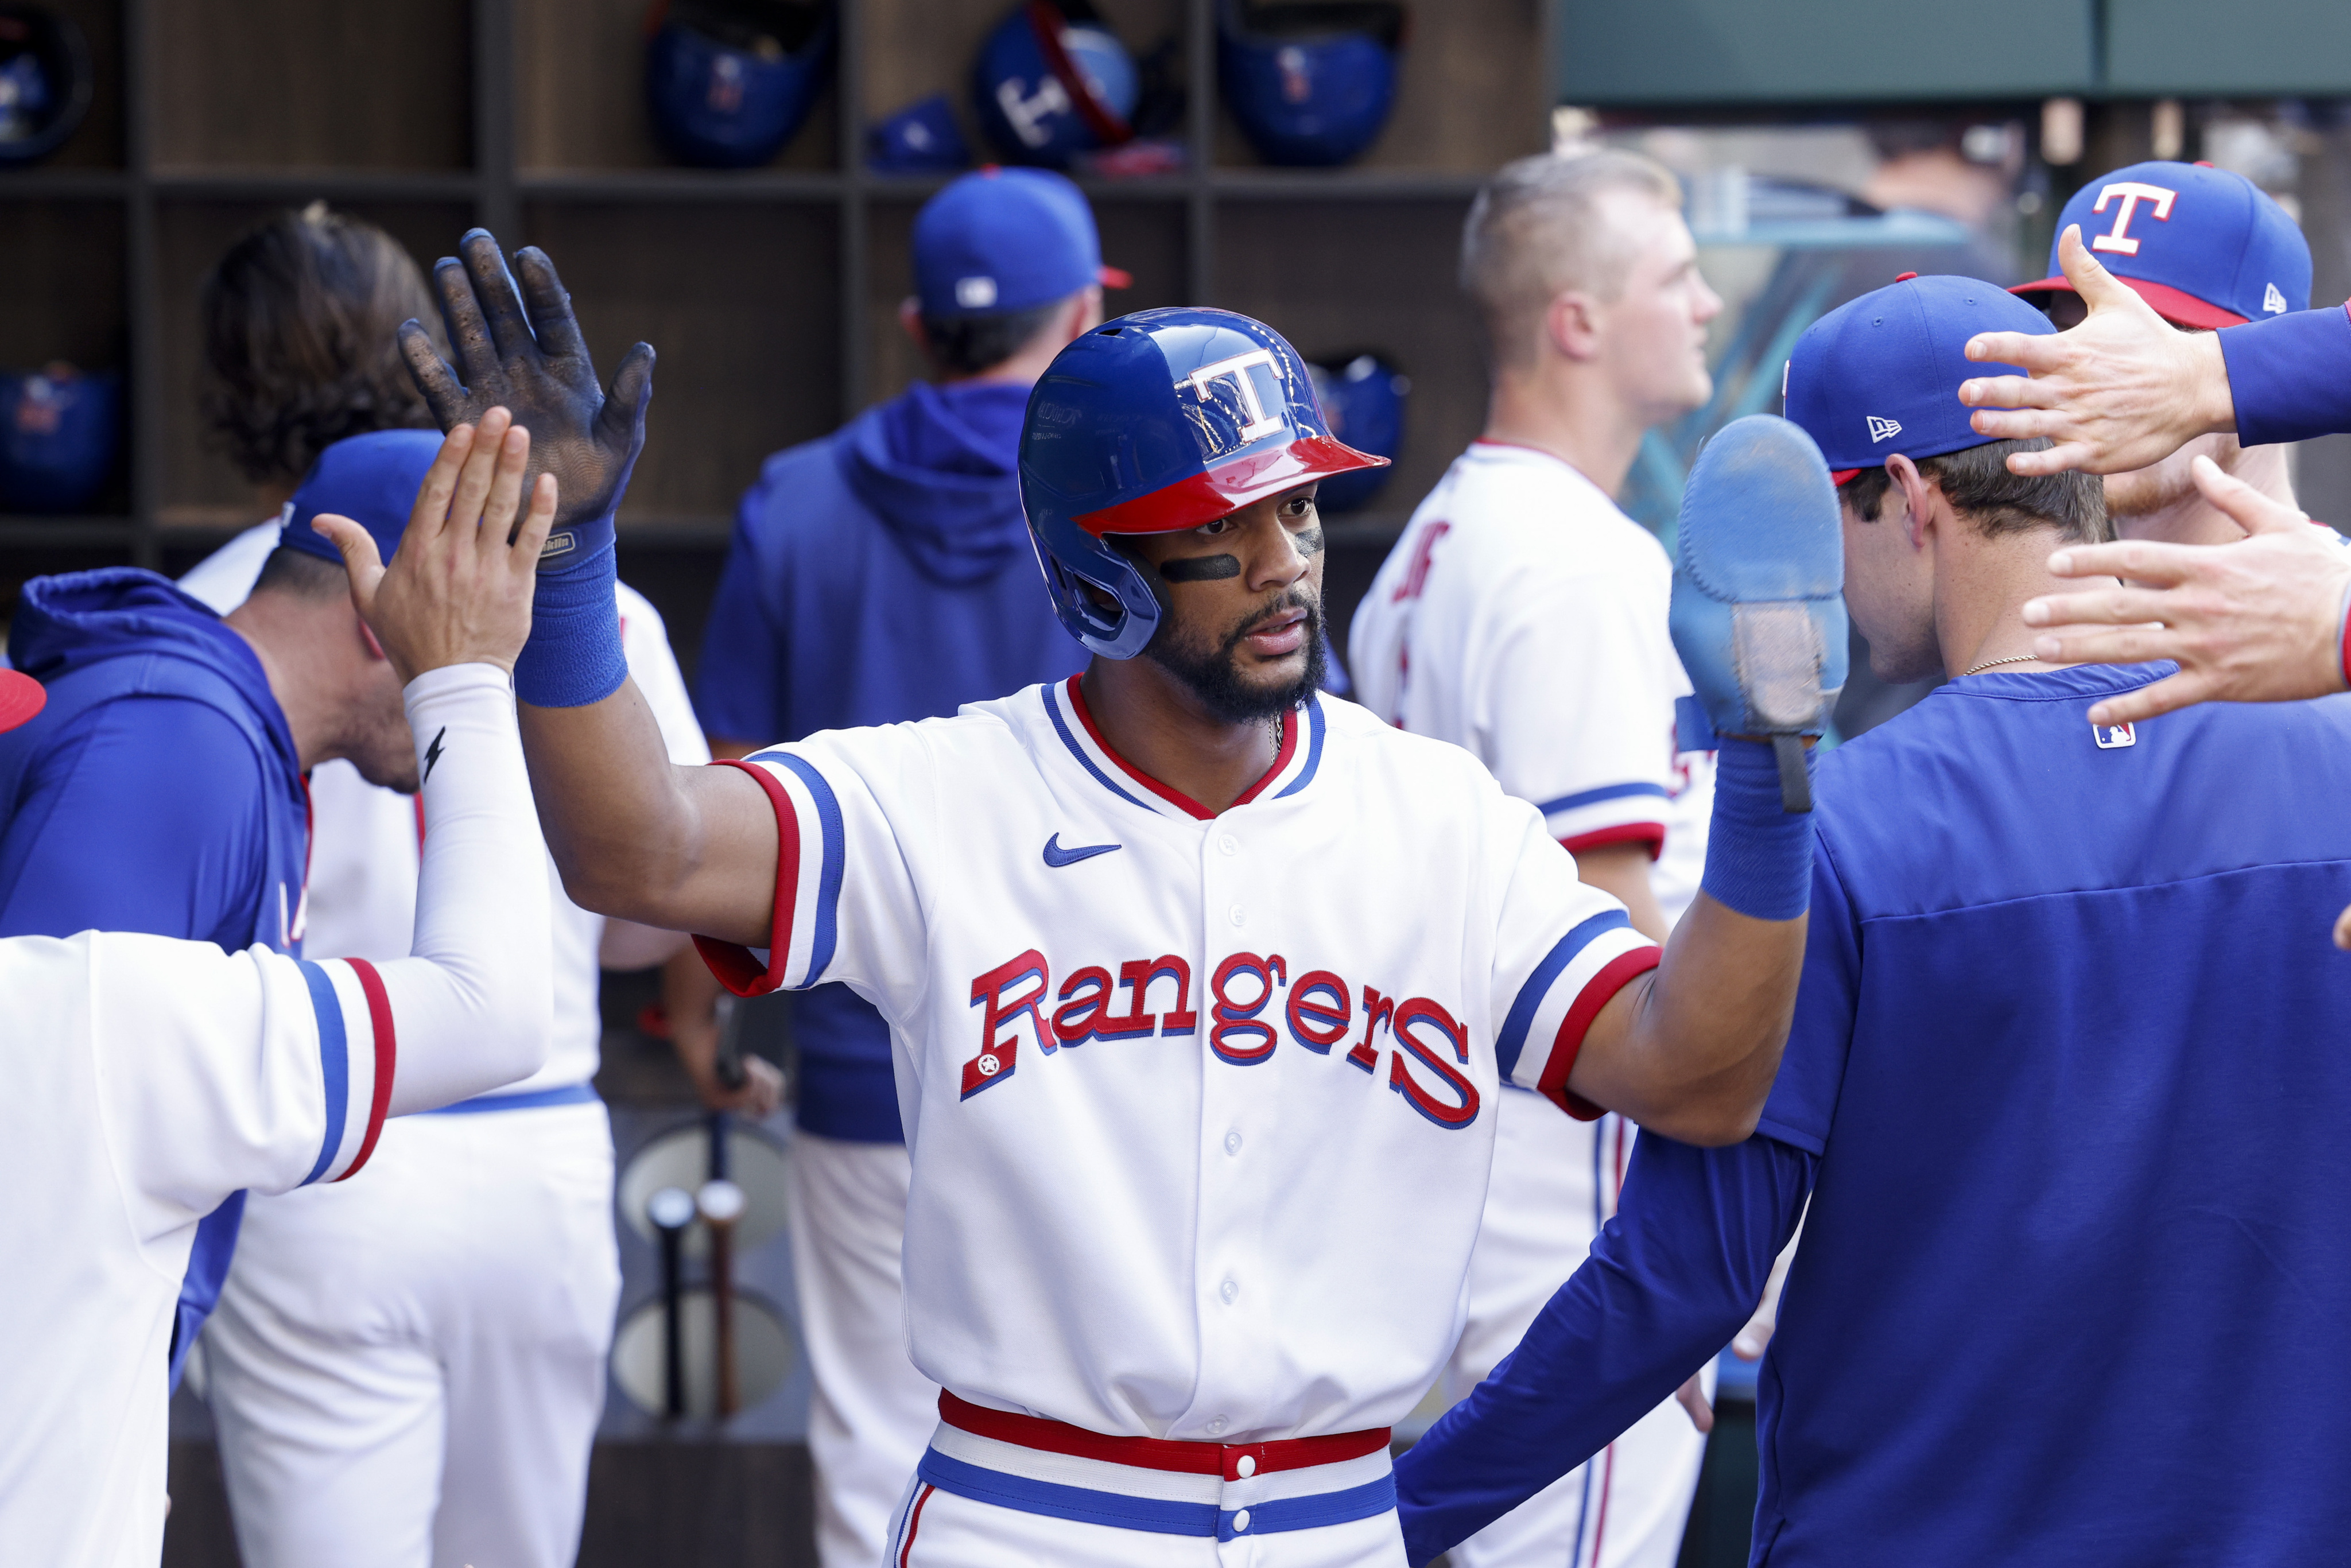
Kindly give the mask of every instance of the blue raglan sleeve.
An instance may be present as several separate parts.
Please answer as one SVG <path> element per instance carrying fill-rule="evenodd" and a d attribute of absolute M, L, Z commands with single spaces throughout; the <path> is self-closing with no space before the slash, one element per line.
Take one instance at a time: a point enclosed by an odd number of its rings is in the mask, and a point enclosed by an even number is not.
<path fill-rule="evenodd" d="M 1795 1229 L 1817 1163 L 1811 1154 L 1761 1135 L 1724 1149 L 1698 1149 L 1646 1132 L 1637 1142 L 1616 1215 L 1604 1228 L 1586 1261 L 1542 1310 L 1515 1351 L 1397 1462 L 1395 1481 L 1408 1561 L 1425 1563 L 1521 1503 L 1615 1439 L 1729 1343 L 1760 1301 L 1774 1259 Z"/>
<path fill-rule="evenodd" d="M 0 936 L 68 936 L 89 929 L 145 933 L 243 948 L 275 920 L 256 921 L 266 874 L 266 833 L 261 764 L 245 736 L 228 719 L 201 704 L 169 697 L 109 702 L 67 734 L 37 767 L 0 840 L 0 860 L 15 872 L 0 899 Z"/>
<path fill-rule="evenodd" d="M 2218 335 L 2224 356 L 2241 443 L 2250 445 L 2294 441 L 2351 431 L 2351 305 L 2299 311 L 2222 329 Z"/>
<path fill-rule="evenodd" d="M 784 601 L 780 562 L 763 545 L 763 517 L 770 497 L 765 476 L 744 493 L 706 627 L 695 686 L 695 706 L 705 732 L 711 737 L 749 744 L 765 744 L 790 738 L 783 697 L 787 685 L 787 632 L 774 609 Z"/>

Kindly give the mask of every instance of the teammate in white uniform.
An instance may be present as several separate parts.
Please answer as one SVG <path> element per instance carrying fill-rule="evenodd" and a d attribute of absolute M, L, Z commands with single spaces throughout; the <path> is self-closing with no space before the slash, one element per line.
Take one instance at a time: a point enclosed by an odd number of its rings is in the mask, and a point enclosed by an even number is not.
<path fill-rule="evenodd" d="M 550 862 L 555 1025 L 546 1065 L 525 1082 L 387 1130 L 366 1185 L 311 1189 L 249 1201 L 235 1264 L 201 1347 L 241 1552 L 247 1568 L 338 1566 L 564 1568 L 577 1554 L 593 1432 L 601 1411 L 621 1279 L 612 1228 L 613 1154 L 608 1113 L 590 1086 L 600 1064 L 599 950 L 617 948 L 625 967 L 657 964 L 684 940 L 589 914 L 566 897 Z M 312 774 L 313 851 L 307 953 L 383 960 L 406 955 L 413 928 L 418 802 L 362 780 L 347 764 L 327 764 Z M 675 763 L 709 760 L 659 612 L 633 589 L 616 585 L 624 651 Z M 182 586 L 225 613 L 246 597 L 278 525 L 243 534 L 182 580 Z M 287 526 L 308 527 L 298 496 Z"/>
<path fill-rule="evenodd" d="M 1712 800 L 1713 753 L 1677 745 L 1675 706 L 1691 691 L 1667 628 L 1672 568 L 1656 539 L 1614 504 L 1646 430 L 1702 405 L 1711 388 L 1704 357 L 1706 328 L 1721 305 L 1699 275 L 1673 175 L 1638 154 L 1605 151 L 1569 161 L 1543 154 L 1504 167 L 1474 203 L 1465 228 L 1461 278 L 1488 321 L 1494 373 L 1487 429 L 1424 499 L 1357 610 L 1351 630 L 1351 664 L 1362 702 L 1398 727 L 1462 746 L 1485 762 L 1505 791 L 1534 805 L 1589 882 L 1625 901 L 1637 926 L 1660 938 L 1696 896 Z M 1505 1092 L 1497 1106 L 1499 1144 L 1471 1272 L 1468 1323 L 1438 1386 L 1447 1404 L 1462 1398 L 1511 1350 L 1613 1214 L 1634 1131 L 1617 1117 L 1574 1124 L 1534 1096 Z M 1703 1458 L 1704 1438 L 1687 1412 L 1667 1401 L 1595 1458 L 1455 1549 L 1461 1568 L 1669 1568 L 1677 1558 Z"/>
<path fill-rule="evenodd" d="M 948 1392 L 892 1542 L 896 1568 L 1017 1562 L 1401 1563 L 1385 1429 L 1417 1400 L 1457 1339 L 1502 1081 L 1630 1113 L 1691 1142 L 1740 1138 L 1771 1077 L 1794 988 L 1810 839 L 1790 830 L 1767 747 L 1741 742 L 1770 792 L 1770 813 L 1716 820 L 1716 842 L 1764 843 L 1771 897 L 1715 879 L 1663 955 L 1465 752 L 1404 734 L 1315 691 L 1322 545 L 1314 482 L 1373 462 L 1331 438 L 1295 350 L 1263 325 L 1218 310 L 1158 310 L 1121 318 L 1064 349 L 1032 396 L 1021 455 L 1022 496 L 1059 613 L 1096 655 L 1085 674 L 919 724 L 823 733 L 737 765 L 676 769 L 590 618 L 601 497 L 573 512 L 575 574 L 541 584 L 523 723 L 553 849 L 577 897 L 630 919 L 696 929 L 719 977 L 743 991 L 842 979 L 890 1020 L 912 1169 L 904 1270 L 911 1359 Z M 651 352 L 637 349 L 598 397 L 559 279 L 536 250 L 515 256 L 534 337 L 494 238 L 476 232 L 436 277 L 470 392 L 416 334 L 405 344 L 437 415 L 454 420 L 492 390 L 513 389 L 553 465 L 618 488 L 650 385 Z"/>
<path fill-rule="evenodd" d="M 551 486 L 509 549 L 527 445 L 517 431 L 493 491 L 502 418 L 475 450 L 468 430 L 452 440 L 420 507 L 402 570 L 377 585 L 362 577 L 362 612 L 406 683 L 431 831 L 423 856 L 413 956 L 388 962 L 297 960 L 259 946 L 243 953 L 146 936 L 97 933 L 0 941 L 0 1051 L 9 1092 L 0 1099 L 0 1171 L 16 1195 L 0 1224 L 9 1256 L 30 1260 L 1 1300 L 0 1562 L 135 1568 L 159 1560 L 165 1507 L 167 1394 L 159 1370 L 196 1222 L 235 1188 L 270 1192 L 339 1181 L 381 1157 L 385 1121 L 514 1082 L 543 1061 L 549 1015 L 545 897 L 507 673 L 523 639 L 532 570 L 554 508 Z M 0 728 L 30 718 L 38 689 L 12 673 L 0 688 Z"/>

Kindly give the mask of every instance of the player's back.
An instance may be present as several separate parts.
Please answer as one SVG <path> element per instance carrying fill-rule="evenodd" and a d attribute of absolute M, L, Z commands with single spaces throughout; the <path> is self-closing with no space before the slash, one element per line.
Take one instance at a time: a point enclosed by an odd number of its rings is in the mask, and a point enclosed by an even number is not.
<path fill-rule="evenodd" d="M 2351 963 L 2328 938 L 2351 887 L 2351 703 L 2199 707 L 2126 730 L 2094 728 L 2085 712 L 2095 696 L 2146 683 L 2149 670 L 2085 669 L 1963 679 L 1823 761 L 1817 787 L 1826 864 L 1795 1037 L 1761 1130 L 1799 1142 L 1826 1127 L 1822 1172 L 1762 1388 L 1766 1489 L 1757 1532 L 1757 1562 L 2314 1562 L 2336 1549 L 2351 1516 L 2338 1476 L 2351 1458 L 2351 1382 L 2337 1344 L 2351 1311 L 2351 1209 L 2341 1194 L 2342 1128 L 2351 1114 Z M 1849 1050 L 1821 1045 L 1849 1019 Z"/>
<path fill-rule="evenodd" d="M 1382 568 L 1350 625 L 1350 667 L 1364 706 L 1398 727 L 1464 746 L 1493 767 L 1508 736 L 1502 695 L 1513 680 L 1537 674 L 1556 618 L 1589 619 L 1595 594 L 1653 618 L 1662 641 L 1671 570 L 1657 542 L 1566 462 L 1531 448 L 1481 440 L 1457 460 L 1419 507 Z M 1624 650 L 1625 658 L 1653 661 L 1657 649 L 1639 643 Z"/>

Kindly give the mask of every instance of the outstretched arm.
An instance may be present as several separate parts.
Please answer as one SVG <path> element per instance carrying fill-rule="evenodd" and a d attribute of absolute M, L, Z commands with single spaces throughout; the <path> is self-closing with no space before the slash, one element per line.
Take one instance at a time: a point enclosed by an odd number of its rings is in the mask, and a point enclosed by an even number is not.
<path fill-rule="evenodd" d="M 1637 1141 L 1618 1209 L 1583 1264 L 1543 1308 L 1516 1350 L 1396 1462 L 1398 1502 L 1409 1562 L 1426 1563 L 1523 1502 L 1621 1435 L 1730 1340 L 1755 1309 L 1777 1254 L 1795 1228 L 1817 1167 L 1814 1155 L 1765 1136 L 1729 1148 L 1705 1151 L 1646 1134 Z"/>
<path fill-rule="evenodd" d="M 1985 332 L 1969 340 L 1970 359 L 2023 366 L 2030 375 L 1970 378 L 1959 388 L 1959 402 L 1978 409 L 1971 421 L 1976 431 L 1992 441 L 2048 436 L 2051 448 L 2011 454 L 2007 466 L 2019 475 L 2043 476 L 2077 468 L 2101 475 L 2152 465 L 2197 435 L 2236 428 L 2237 416 L 2219 333 L 2179 333 L 2092 256 L 2075 226 L 2069 226 L 2060 242 L 2060 266 L 2089 309 L 2085 321 L 2058 335 Z"/>
<path fill-rule="evenodd" d="M 546 839 L 575 903 L 607 915 L 753 946 L 768 941 L 778 854 L 774 815 L 758 786 L 737 769 L 674 767 L 653 714 L 626 674 L 614 595 L 614 516 L 644 438 L 654 353 L 643 343 L 630 350 L 607 390 L 599 382 L 569 298 L 548 256 L 532 246 L 517 253 L 511 274 L 493 235 L 476 228 L 435 268 L 434 280 L 457 364 L 444 363 L 420 326 L 403 327 L 402 343 L 413 374 L 444 429 L 488 402 L 503 405 L 530 435 L 533 467 L 559 480 L 560 506 L 539 575 L 530 640 L 515 667 L 523 739 Z"/>
<path fill-rule="evenodd" d="M 2345 612 L 2351 601 L 2351 552 L 2333 532 L 2198 457 L 2192 466 L 2195 481 L 2207 498 L 2247 530 L 2247 538 L 2226 546 L 2182 546 L 2138 540 L 2066 548 L 2050 557 L 2050 570 L 2058 576 L 2109 580 L 2084 591 L 2037 597 L 2022 611 L 2026 624 L 2050 629 L 2034 643 L 2037 656 L 2060 663 L 2132 663 L 2169 659 L 2181 664 L 2178 674 L 2093 705 L 2088 716 L 2100 725 L 2135 722 L 2204 701 L 2290 701 L 2345 690 Z"/>

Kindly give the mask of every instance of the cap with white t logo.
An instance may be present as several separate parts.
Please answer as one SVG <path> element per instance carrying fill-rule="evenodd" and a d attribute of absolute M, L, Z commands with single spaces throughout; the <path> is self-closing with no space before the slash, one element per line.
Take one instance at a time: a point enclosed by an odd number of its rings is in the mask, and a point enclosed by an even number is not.
<path fill-rule="evenodd" d="M 2056 229 L 2059 242 L 2068 225 L 2077 225 L 2093 256 L 2177 326 L 2214 329 L 2308 308 L 2314 267 L 2308 244 L 2293 217 L 2277 202 L 2243 176 L 2203 163 L 2148 161 L 2090 180 L 2066 204 Z M 2016 286 L 2012 291 L 2044 305 L 2046 295 L 2074 292 L 2058 264 L 2056 242 L 2053 242 L 2048 277 Z"/>

